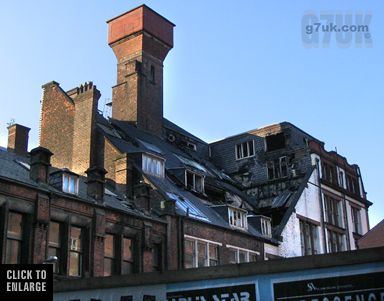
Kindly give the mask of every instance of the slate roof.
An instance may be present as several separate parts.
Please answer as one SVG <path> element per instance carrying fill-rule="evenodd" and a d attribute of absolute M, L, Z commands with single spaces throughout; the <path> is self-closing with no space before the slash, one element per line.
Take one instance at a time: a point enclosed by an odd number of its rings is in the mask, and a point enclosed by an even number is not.
<path fill-rule="evenodd" d="M 247 195 L 235 186 L 235 182 L 227 175 L 209 161 L 202 158 L 196 153 L 192 151 L 187 151 L 168 141 L 139 128 L 128 122 L 120 121 L 111 119 L 109 125 L 104 124 L 99 127 L 111 144 L 115 146 L 120 152 L 127 153 L 136 153 L 143 152 L 159 156 L 165 160 L 165 165 L 166 173 L 164 178 L 159 178 L 142 172 L 140 165 L 135 166 L 151 183 L 165 199 L 176 201 L 176 213 L 187 218 L 194 219 L 204 223 L 228 229 L 235 230 L 229 224 L 226 218 L 220 215 L 217 211 L 210 207 L 218 204 L 212 202 L 209 196 L 204 193 L 199 193 L 189 190 L 184 186 L 183 179 L 177 178 L 178 171 L 181 171 L 183 175 L 185 169 L 192 170 L 205 177 L 205 187 L 211 186 L 222 191 L 227 197 L 223 197 L 220 204 L 223 205 L 242 206 L 243 208 L 252 209 Z M 185 136 L 201 143 L 206 144 L 205 142 L 182 129 L 165 119 L 164 126 Z M 264 239 L 268 239 L 249 223 L 247 230 L 236 230 Z M 233 203 L 233 199 L 240 200 L 238 205 Z"/>
<path fill-rule="evenodd" d="M 57 194 L 63 195 L 68 198 L 75 199 L 78 201 L 84 202 L 95 205 L 98 202 L 87 195 L 87 190 L 86 177 L 79 176 L 79 190 L 77 195 L 66 193 L 56 188 L 52 185 L 37 183 L 29 178 L 29 173 L 30 169 L 29 165 L 30 161 L 29 157 L 25 157 L 19 156 L 12 152 L 8 152 L 5 148 L 0 148 L 0 178 L 9 181 L 14 182 L 33 187 L 36 189 L 42 189 Z M 150 216 L 142 210 L 135 207 L 131 201 L 120 195 L 115 192 L 113 192 L 106 188 L 106 192 L 104 196 L 104 202 L 103 206 L 140 217 L 155 219 L 160 221 L 159 217 L 154 215 Z M 50 174 L 52 174 L 63 171 L 63 170 L 51 167 L 50 170 Z"/>

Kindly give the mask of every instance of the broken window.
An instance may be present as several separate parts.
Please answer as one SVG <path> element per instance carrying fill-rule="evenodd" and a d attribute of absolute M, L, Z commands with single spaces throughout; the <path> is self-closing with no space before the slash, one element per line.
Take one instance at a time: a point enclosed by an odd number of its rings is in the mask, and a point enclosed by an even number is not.
<path fill-rule="evenodd" d="M 17 264 L 21 263 L 22 244 L 23 240 L 23 227 L 24 229 L 23 220 L 23 215 L 19 213 L 13 212 L 9 212 L 8 217 L 7 234 L 6 245 L 5 262 L 3 263 L 10 264 Z"/>
<path fill-rule="evenodd" d="M 198 192 L 204 192 L 204 177 L 196 173 L 189 170 L 186 170 L 185 179 L 185 184 L 187 188 L 192 189 Z"/>
<path fill-rule="evenodd" d="M 228 209 L 229 219 L 229 224 L 234 227 L 243 229 L 247 229 L 247 213 L 246 211 L 242 209 L 229 207 Z"/>
<path fill-rule="evenodd" d="M 347 190 L 350 192 L 354 194 L 357 194 L 359 192 L 357 179 L 353 176 L 349 175 L 348 174 L 346 178 Z"/>
<path fill-rule="evenodd" d="M 301 247 L 302 255 L 310 255 L 319 254 L 320 250 L 318 228 L 319 227 L 315 224 L 311 223 L 307 221 L 300 220 L 300 229 Z"/>
<path fill-rule="evenodd" d="M 255 141 L 251 140 L 236 145 L 235 152 L 236 150 L 236 158 L 237 160 L 254 156 L 255 155 L 254 148 L 254 142 Z"/>
<path fill-rule="evenodd" d="M 334 231 L 329 229 L 327 229 L 327 238 L 328 252 L 336 252 L 345 251 L 346 249 L 346 238 L 344 233 L 338 231 Z"/>
<path fill-rule="evenodd" d="M 151 175 L 162 178 L 164 177 L 164 160 L 160 158 L 146 154 L 142 154 L 142 168 L 143 172 L 144 172 Z"/>
<path fill-rule="evenodd" d="M 81 227 L 71 226 L 70 235 L 70 246 L 69 255 L 70 259 L 69 260 L 69 276 L 81 276 L 82 274 L 83 256 L 83 239 L 84 231 Z"/>
<path fill-rule="evenodd" d="M 272 236 L 271 225 L 271 219 L 266 217 L 261 217 L 260 221 L 261 223 L 261 229 L 262 235 L 264 235 L 270 237 Z"/>
<path fill-rule="evenodd" d="M 340 227 L 343 227 L 342 205 L 342 202 L 327 195 L 324 195 L 325 215 L 325 219 L 327 223 Z"/>
<path fill-rule="evenodd" d="M 48 252 L 48 256 L 56 256 L 60 262 L 64 261 L 61 255 L 62 237 L 62 224 L 52 221 L 49 224 L 49 231 Z M 55 262 L 53 265 L 53 271 L 56 275 L 57 274 L 61 272 L 60 269 L 59 262 Z"/>
<path fill-rule="evenodd" d="M 184 257 L 184 268 L 191 268 L 209 266 L 215 266 L 219 264 L 218 249 L 219 244 L 214 242 L 192 238 L 192 237 L 185 238 L 184 247 L 185 252 Z"/>
<path fill-rule="evenodd" d="M 288 165 L 287 158 L 288 157 L 284 156 L 277 159 L 273 160 L 267 162 L 268 175 L 268 179 L 271 180 L 287 177 L 288 175 Z"/>
<path fill-rule="evenodd" d="M 337 183 L 338 179 L 337 181 L 336 174 L 337 174 L 336 170 L 336 166 L 332 164 L 327 164 L 329 163 L 322 162 L 322 179 L 329 182 L 330 183 Z"/>
<path fill-rule="evenodd" d="M 353 232 L 358 234 L 362 234 L 362 228 L 361 217 L 361 213 L 360 209 L 355 207 L 351 207 L 351 211 L 353 226 Z"/>
<path fill-rule="evenodd" d="M 122 274 L 130 274 L 134 272 L 134 251 L 133 240 L 129 238 L 124 237 L 123 240 L 122 266 Z"/>
<path fill-rule="evenodd" d="M 109 276 L 115 274 L 115 239 L 114 235 L 108 234 L 105 235 L 104 244 L 104 276 Z"/>
<path fill-rule="evenodd" d="M 161 244 L 154 243 L 152 249 L 152 270 L 155 271 L 161 271 L 162 269 L 162 248 Z"/>
<path fill-rule="evenodd" d="M 229 259 L 229 263 L 234 264 L 246 262 L 256 262 L 257 260 L 257 256 L 259 253 L 254 251 L 235 247 L 236 246 L 229 246 L 229 255 L 230 253 Z"/>
<path fill-rule="evenodd" d="M 266 136 L 265 138 L 266 142 L 266 151 L 271 151 L 281 149 L 285 147 L 285 138 L 284 133 L 278 133 L 278 134 Z"/>

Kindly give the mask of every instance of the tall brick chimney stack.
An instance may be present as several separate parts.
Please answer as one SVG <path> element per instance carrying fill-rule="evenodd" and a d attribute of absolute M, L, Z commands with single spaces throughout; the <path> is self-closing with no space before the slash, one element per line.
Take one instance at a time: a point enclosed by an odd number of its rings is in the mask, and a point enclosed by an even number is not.
<path fill-rule="evenodd" d="M 113 50 L 117 58 L 117 84 L 113 87 L 112 112 L 113 119 L 135 122 L 137 126 L 160 136 L 162 132 L 163 112 L 163 62 L 168 52 L 173 46 L 173 28 L 175 25 L 145 5 L 142 5 L 115 18 L 108 21 L 109 28 L 108 43 Z"/>
<path fill-rule="evenodd" d="M 26 156 L 28 151 L 27 150 L 28 146 L 29 134 L 30 128 L 23 126 L 19 124 L 13 124 L 8 127 L 8 141 L 7 150 L 15 153 L 22 156 Z"/>

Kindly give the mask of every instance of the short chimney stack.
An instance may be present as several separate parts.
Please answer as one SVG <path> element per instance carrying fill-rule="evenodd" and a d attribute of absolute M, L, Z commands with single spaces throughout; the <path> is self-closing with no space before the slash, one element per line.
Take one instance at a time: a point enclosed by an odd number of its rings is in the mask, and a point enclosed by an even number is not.
<path fill-rule="evenodd" d="M 105 175 L 107 172 L 104 168 L 96 166 L 90 168 L 86 171 L 87 177 L 87 194 L 88 196 L 93 198 L 98 202 L 102 202 L 104 197 Z"/>
<path fill-rule="evenodd" d="M 51 165 L 50 160 L 53 153 L 47 149 L 42 147 L 38 147 L 31 150 L 30 155 L 31 159 L 30 168 L 30 179 L 31 179 L 36 182 L 41 183 L 45 183 L 45 184 L 49 182 L 49 168 Z"/>
<path fill-rule="evenodd" d="M 8 127 L 8 145 L 7 147 L 8 151 L 16 153 L 17 155 L 26 156 L 28 152 L 27 150 L 28 146 L 29 134 L 30 128 L 24 126 L 19 124 L 13 124 L 9 126 Z"/>

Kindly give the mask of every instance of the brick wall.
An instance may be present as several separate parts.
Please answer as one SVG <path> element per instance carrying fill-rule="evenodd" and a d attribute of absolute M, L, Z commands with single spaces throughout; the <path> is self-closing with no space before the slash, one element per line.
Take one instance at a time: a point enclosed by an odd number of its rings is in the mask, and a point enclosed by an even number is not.
<path fill-rule="evenodd" d="M 53 82 L 43 85 L 43 95 L 41 107 L 40 134 L 40 146 L 44 147 L 52 151 L 54 155 L 51 160 L 52 165 L 61 168 L 72 168 L 72 157 L 73 153 L 72 142 L 74 131 L 74 124 L 75 106 L 73 101 L 61 88 L 58 83 Z"/>
<path fill-rule="evenodd" d="M 209 240 L 215 242 L 222 243 L 222 245 L 219 249 L 219 260 L 220 264 L 225 264 L 229 263 L 230 256 L 229 249 L 225 246 L 230 245 L 249 250 L 256 251 L 260 253 L 260 260 L 262 260 L 264 249 L 263 243 L 258 239 L 241 232 L 242 231 L 233 231 L 216 227 L 210 226 L 207 224 L 202 223 L 189 219 L 185 220 L 184 227 L 184 234 L 187 235 L 193 236 L 197 238 Z"/>

